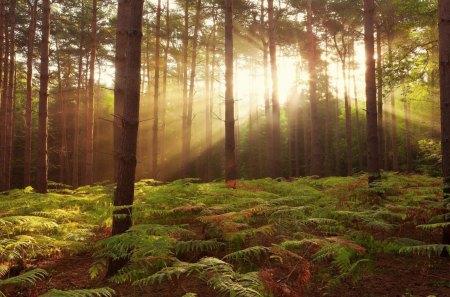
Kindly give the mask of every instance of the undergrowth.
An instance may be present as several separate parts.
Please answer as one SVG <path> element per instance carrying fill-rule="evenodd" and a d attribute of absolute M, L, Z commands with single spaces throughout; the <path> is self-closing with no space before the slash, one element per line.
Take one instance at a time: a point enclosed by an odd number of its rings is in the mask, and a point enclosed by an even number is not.
<path fill-rule="evenodd" d="M 73 191 L 64 187 L 57 187 L 49 194 L 39 195 L 30 188 L 3 193 L 0 203 L 0 289 L 34 283 L 47 277 L 47 273 L 36 265 L 40 259 L 68 253 L 79 253 L 93 250 L 93 256 L 96 260 L 90 270 L 91 278 L 103 277 L 108 259 L 130 258 L 128 265 L 108 280 L 113 283 L 126 283 L 142 288 L 165 282 L 180 283 L 175 280 L 194 278 L 224 296 L 300 296 L 307 291 L 312 279 L 322 278 L 323 290 L 331 290 L 347 279 L 356 282 L 373 270 L 377 255 L 389 253 L 406 257 L 412 254 L 435 256 L 450 248 L 439 243 L 440 230 L 448 225 L 449 210 L 442 205 L 441 185 L 438 179 L 420 175 L 403 175 L 387 173 L 376 187 L 367 188 L 366 176 L 332 177 L 323 179 L 303 178 L 292 181 L 275 181 L 270 179 L 239 181 L 236 190 L 226 189 L 222 182 L 203 184 L 191 179 L 180 180 L 167 184 L 159 184 L 152 180 L 143 180 L 136 183 L 133 227 L 124 234 L 103 238 L 97 237 L 101 230 L 108 230 L 111 224 L 113 185 L 108 185 L 79 188 Z M 52 290 L 41 296 L 113 296 L 114 292 L 109 288 L 83 289 L 68 292 Z M 187 296 L 196 296 L 191 292 L 185 292 Z"/>

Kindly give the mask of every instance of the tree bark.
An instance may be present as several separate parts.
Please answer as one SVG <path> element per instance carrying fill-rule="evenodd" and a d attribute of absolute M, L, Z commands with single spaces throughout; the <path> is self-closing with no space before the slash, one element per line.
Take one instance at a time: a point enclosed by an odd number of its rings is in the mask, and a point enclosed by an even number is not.
<path fill-rule="evenodd" d="M 319 135 L 319 120 L 318 109 L 317 86 L 316 51 L 316 43 L 313 31 L 313 24 L 312 5 L 311 0 L 307 0 L 307 25 L 308 47 L 308 57 L 309 79 L 309 92 L 311 119 L 311 159 L 310 174 L 318 176 L 322 175 L 321 145 Z"/>
<path fill-rule="evenodd" d="M 2 90 L 1 95 L 0 118 L 0 191 L 4 191 L 7 190 L 6 179 L 6 158 L 7 116 L 8 105 L 7 96 L 8 81 L 9 69 L 9 53 L 10 49 L 9 42 L 9 18 L 3 5 L 3 17 L 2 23 L 4 23 L 4 41 L 4 45 L 5 51 L 3 61 L 3 71 Z"/>
<path fill-rule="evenodd" d="M 50 24 L 50 0 L 42 0 L 42 30 L 41 53 L 40 78 L 39 105 L 39 128 L 38 139 L 39 137 L 38 145 L 37 168 L 37 182 L 36 191 L 39 193 L 46 193 L 48 184 L 47 175 L 48 177 L 48 158 L 47 145 L 48 129 L 47 125 L 48 115 L 48 91 L 49 69 L 49 46 Z"/>
<path fill-rule="evenodd" d="M 384 139 L 383 114 L 383 82 L 382 84 L 383 76 L 382 61 L 381 30 L 380 26 L 377 26 L 377 39 L 376 37 L 377 43 L 377 97 L 378 133 L 379 155 L 379 165 L 381 169 L 385 169 L 384 165 L 385 163 L 385 148 Z"/>
<path fill-rule="evenodd" d="M 331 173 L 331 169 L 330 164 L 331 166 L 330 155 L 330 117 L 331 119 L 330 110 L 330 81 L 328 72 L 329 70 L 329 65 L 328 60 L 329 62 L 328 38 L 328 33 L 326 30 L 325 37 L 325 81 L 325 107 L 324 140 L 324 175 L 328 177 Z"/>
<path fill-rule="evenodd" d="M 165 166 L 166 157 L 167 155 L 165 151 L 166 137 L 166 110 L 168 98 L 167 92 L 168 76 L 168 58 L 169 54 L 171 33 L 170 20 L 170 4 L 169 0 L 167 0 L 166 3 L 166 42 L 164 48 L 164 55 L 163 84 L 163 88 L 160 113 L 161 118 L 160 139 L 159 147 L 161 154 L 161 166 Z"/>
<path fill-rule="evenodd" d="M 270 177 L 278 177 L 281 173 L 281 143 L 280 110 L 279 98 L 278 85 L 278 74 L 276 52 L 275 29 L 275 24 L 274 11 L 273 0 L 268 0 L 268 19 L 269 27 L 268 34 L 270 62 L 271 67 L 272 89 L 272 114 L 273 136 L 272 143 L 273 141 L 273 162 Z"/>
<path fill-rule="evenodd" d="M 234 91 L 233 78 L 234 74 L 233 63 L 234 58 L 233 29 L 233 0 L 225 0 L 225 80 L 226 84 L 225 101 L 225 134 L 226 132 L 225 141 L 225 175 L 227 186 L 231 188 L 236 188 L 236 182 L 237 170 L 236 166 L 235 143 L 235 128 L 234 99 Z"/>
<path fill-rule="evenodd" d="M 68 147 L 67 142 L 67 108 L 66 99 L 64 95 L 62 81 L 62 67 L 61 54 L 59 45 L 59 41 L 56 37 L 55 40 L 56 52 L 57 72 L 59 103 L 60 120 L 61 134 L 61 142 L 59 156 L 59 183 L 67 183 L 67 171 L 68 167 L 67 151 Z"/>
<path fill-rule="evenodd" d="M 376 85 L 375 76 L 374 44 L 374 17 L 375 9 L 374 0 L 364 0 L 364 36 L 366 60 L 366 73 L 365 77 L 366 83 L 366 103 L 367 135 L 368 168 L 369 178 L 369 185 L 372 185 L 380 176 L 378 158 L 379 157 L 378 150 L 378 140 L 377 117 Z"/>
<path fill-rule="evenodd" d="M 448 210 L 448 200 L 450 197 L 450 22 L 448 21 L 450 18 L 450 1 L 439 0 L 439 49 L 440 53 L 439 58 L 440 84 L 441 121 L 441 133 L 442 153 L 443 175 L 444 186 L 443 189 L 445 206 Z M 443 244 L 450 244 L 450 226 L 443 229 Z M 446 222 L 450 221 L 448 216 Z M 448 256 L 449 252 L 447 251 L 446 255 Z"/>
<path fill-rule="evenodd" d="M 188 57 L 189 35 L 189 0 L 185 0 L 184 13 L 184 20 L 183 43 L 183 86 L 182 97 L 183 101 L 182 114 L 181 145 L 182 151 L 181 153 L 182 157 L 181 167 L 182 177 L 187 177 L 187 169 L 189 161 L 189 156 L 186 155 L 188 149 L 186 136 L 187 130 L 188 104 Z"/>
<path fill-rule="evenodd" d="M 359 170 L 363 171 L 364 169 L 364 153 L 362 144 L 361 133 L 360 121 L 359 112 L 359 105 L 357 85 L 356 78 L 356 71 L 355 54 L 356 56 L 355 49 L 355 42 L 353 39 L 352 48 L 352 75 L 353 91 L 355 107 L 355 112 L 356 132 L 356 136 L 358 151 L 358 160 Z"/>
<path fill-rule="evenodd" d="M 10 48 L 9 55 L 10 53 L 9 62 L 9 77 L 7 95 L 6 134 L 6 141 L 5 164 L 5 183 L 6 189 L 11 189 L 11 168 L 13 145 L 14 113 L 15 115 L 14 104 L 15 72 L 15 37 L 16 5 L 16 0 L 11 0 L 9 9 L 10 27 Z"/>
<path fill-rule="evenodd" d="M 95 63 L 96 56 L 97 36 L 97 0 L 92 0 L 92 11 L 91 34 L 91 47 L 89 63 L 88 98 L 86 108 L 86 141 L 85 152 L 86 156 L 85 173 L 85 182 L 88 184 L 92 184 L 94 181 L 94 97 Z"/>
<path fill-rule="evenodd" d="M 161 29 L 161 0 L 158 0 L 157 8 L 155 40 L 155 66 L 154 89 L 154 95 L 153 118 L 152 148 L 151 169 L 151 177 L 157 180 L 158 176 L 158 144 L 159 122 L 159 111 L 160 89 L 160 51 Z"/>
<path fill-rule="evenodd" d="M 27 71 L 26 94 L 27 94 L 25 106 L 25 137 L 24 160 L 24 186 L 28 186 L 31 185 L 31 159 L 32 149 L 31 145 L 32 141 L 32 88 L 33 68 L 33 64 L 34 46 L 36 33 L 37 13 L 37 0 L 34 0 L 30 9 L 30 13 L 31 19 L 28 30 L 27 58 Z"/>
<path fill-rule="evenodd" d="M 126 61 L 126 67 L 124 72 L 117 73 L 118 77 L 123 77 L 126 86 L 125 93 L 125 99 L 127 104 L 124 104 L 122 122 L 123 126 L 122 131 L 121 155 L 119 159 L 117 186 L 114 198 L 114 205 L 122 208 L 114 211 L 112 233 L 114 235 L 123 233 L 131 227 L 132 223 L 131 219 L 134 196 L 134 190 L 135 174 L 137 161 L 136 156 L 139 118 L 141 71 L 141 48 L 142 36 L 143 0 L 132 0 L 125 5 L 129 7 L 129 19 L 127 44 L 125 53 Z M 114 274 L 124 266 L 128 259 L 110 260 L 107 276 L 110 276 Z M 127 15 L 120 14 L 121 18 Z M 119 217 L 116 215 L 123 215 Z"/>
<path fill-rule="evenodd" d="M 79 149 L 80 145 L 79 141 L 80 131 L 80 117 L 81 91 L 83 74 L 83 45 L 84 39 L 83 24 L 81 24 L 80 38 L 79 43 L 78 63 L 77 86 L 76 105 L 75 109 L 74 122 L 73 146 L 72 175 L 72 185 L 75 189 L 80 185 L 79 178 L 79 168 L 80 164 L 79 159 Z M 84 7 L 82 1 L 81 11 L 81 15 L 85 14 L 84 13 Z"/>
<path fill-rule="evenodd" d="M 336 111 L 335 118 L 335 140 L 334 138 L 335 146 L 335 174 L 339 176 L 341 173 L 341 166 L 340 145 L 340 117 L 339 94 L 339 90 L 338 81 L 336 80 L 336 107 L 335 113 Z M 336 65 L 336 77 L 338 77 L 339 69 L 339 67 L 337 63 Z"/>
<path fill-rule="evenodd" d="M 126 61 L 127 37 L 127 32 L 128 28 L 130 0 L 122 0 L 124 1 L 119 1 L 116 30 L 115 61 L 115 76 L 114 83 L 115 81 L 114 92 L 114 180 L 117 180 L 118 174 L 118 168 L 121 154 L 122 144 L 122 117 L 125 100 L 125 95 L 126 79 L 125 75 L 127 66 Z"/>
<path fill-rule="evenodd" d="M 207 150 L 207 179 L 208 181 L 212 180 L 212 170 L 213 172 L 212 163 L 212 157 L 213 135 L 213 123 L 212 118 L 214 107 L 215 87 L 215 83 L 216 75 L 215 77 L 216 67 L 216 60 L 217 32 L 216 17 L 217 19 L 216 8 L 213 3 L 213 18 L 212 47 L 211 52 L 212 56 L 211 63 L 211 75 L 209 91 L 209 95 L 207 99 L 209 102 L 207 111 L 206 111 L 208 115 L 206 136 Z"/>
<path fill-rule="evenodd" d="M 406 161 L 406 172 L 410 173 L 413 171 L 412 164 L 412 154 L 411 139 L 411 135 L 410 114 L 410 109 L 407 97 L 405 95 L 404 102 L 405 126 L 405 135 L 406 139 L 405 143 Z"/>
<path fill-rule="evenodd" d="M 346 128 L 345 132 L 346 138 L 346 148 L 347 170 L 347 175 L 353 175 L 353 158 L 352 147 L 353 149 L 352 142 L 352 125 L 351 106 L 351 102 L 349 96 L 348 85 L 348 81 L 346 57 L 344 56 L 342 63 L 342 71 L 344 82 L 344 93 L 345 115 L 345 120 Z"/>
<path fill-rule="evenodd" d="M 192 132 L 193 110 L 193 106 L 195 87 L 195 82 L 197 65 L 198 32 L 200 28 L 201 0 L 197 0 L 196 5 L 196 14 L 194 28 L 194 32 L 192 46 L 192 50 L 191 65 L 190 74 L 189 91 L 187 108 L 186 121 L 186 129 L 183 134 L 184 138 L 184 149 L 183 147 L 184 156 L 187 160 L 186 167 L 184 171 L 188 175 L 192 174 L 191 170 L 189 165 L 191 160 L 191 142 Z"/>
<path fill-rule="evenodd" d="M 392 170 L 395 171 L 399 171 L 399 166 L 398 143 L 397 130 L 396 107 L 396 103 L 395 90 L 391 90 L 391 137 L 392 159 Z M 391 65 L 393 63 L 392 42 L 392 38 L 389 34 L 388 37 L 388 47 L 389 61 Z"/>

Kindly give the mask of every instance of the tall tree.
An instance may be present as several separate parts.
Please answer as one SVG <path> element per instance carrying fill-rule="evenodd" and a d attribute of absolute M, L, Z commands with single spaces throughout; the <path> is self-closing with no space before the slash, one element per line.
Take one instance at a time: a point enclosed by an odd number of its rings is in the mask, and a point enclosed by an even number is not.
<path fill-rule="evenodd" d="M 37 14 L 37 6 L 38 0 L 34 0 L 33 2 L 29 2 L 30 6 L 30 14 L 31 18 L 28 30 L 27 57 L 27 94 L 25 108 L 25 123 L 26 129 L 25 133 L 24 176 L 24 185 L 26 186 L 31 185 L 31 157 L 32 149 L 31 145 L 32 135 L 32 88 L 33 68 L 33 64 L 34 48 L 36 32 Z"/>
<path fill-rule="evenodd" d="M 158 144 L 159 122 L 159 111 L 160 89 L 160 51 L 161 29 L 161 0 L 158 0 L 157 8 L 155 40 L 155 59 L 154 61 L 155 65 L 154 88 L 153 118 L 152 148 L 151 169 L 151 177 L 157 180 L 158 172 L 157 174 L 158 164 Z"/>
<path fill-rule="evenodd" d="M 13 138 L 14 122 L 15 108 L 14 103 L 15 91 L 14 93 L 15 85 L 15 72 L 16 64 L 15 57 L 16 53 L 15 44 L 15 37 L 16 7 L 16 0 L 11 0 L 9 9 L 10 27 L 10 32 L 9 36 L 10 40 L 9 61 L 9 72 L 8 77 L 9 77 L 7 93 L 6 116 L 6 129 L 5 162 L 4 174 L 5 176 L 5 185 L 7 189 L 11 189 L 11 167 L 13 147 Z"/>
<path fill-rule="evenodd" d="M 142 31 L 143 8 L 144 0 L 130 0 L 130 2 L 125 4 L 129 9 L 129 23 L 127 32 L 128 37 L 126 40 L 126 67 L 124 72 L 119 72 L 117 76 L 123 76 L 126 88 L 125 91 L 125 102 L 122 119 L 123 127 L 122 132 L 121 155 L 119 159 L 117 186 L 114 197 L 114 206 L 121 206 L 120 210 L 114 210 L 112 233 L 114 235 L 123 233 L 131 227 L 132 223 L 131 218 L 134 195 L 134 190 L 135 174 L 137 161 L 136 156 L 139 121 L 140 88 L 141 78 L 141 53 Z M 126 264 L 127 259 L 110 260 L 108 271 L 108 275 L 114 274 Z M 127 17 L 127 14 L 117 13 L 122 17 Z"/>
<path fill-rule="evenodd" d="M 95 65 L 97 45 L 97 0 L 92 0 L 92 9 L 91 32 L 91 45 L 89 63 L 89 70 L 88 93 L 86 108 L 86 122 L 85 127 L 86 131 L 85 152 L 86 163 L 85 164 L 85 180 L 86 184 L 92 184 L 94 180 L 94 95 Z"/>
<path fill-rule="evenodd" d="M 77 85 L 76 105 L 75 109 L 74 122 L 73 151 L 72 170 L 72 185 L 75 189 L 80 185 L 79 178 L 79 170 L 80 164 L 79 160 L 80 152 L 80 111 L 82 91 L 83 75 L 83 64 L 84 52 L 83 48 L 84 40 L 84 26 L 83 22 L 84 18 L 84 2 L 82 2 L 81 5 L 80 35 L 78 53 L 78 62 Z"/>
<path fill-rule="evenodd" d="M 0 22 L 4 24 L 4 43 L 1 44 L 4 45 L 3 67 L 2 72 L 0 76 L 3 75 L 1 89 L 2 87 L 1 93 L 0 122 L 0 190 L 2 191 L 7 190 L 6 179 L 6 145 L 7 117 L 7 110 L 8 106 L 7 97 L 8 84 L 9 68 L 9 54 L 10 50 L 9 41 L 9 18 L 7 14 L 4 5 L 2 8 L 2 14 L 3 18 Z"/>
<path fill-rule="evenodd" d="M 118 5 L 116 34 L 115 55 L 115 67 L 114 90 L 114 179 L 117 180 L 118 174 L 118 169 L 120 160 L 122 145 L 122 117 L 124 106 L 125 98 L 126 76 L 125 76 L 127 64 L 126 58 L 127 38 L 129 15 L 129 1 L 119 1 Z"/>
<path fill-rule="evenodd" d="M 49 46 L 50 24 L 50 0 L 42 0 L 42 28 L 41 54 L 40 77 L 39 106 L 39 126 L 38 139 L 39 137 L 38 146 L 37 169 L 37 181 L 36 190 L 40 193 L 46 193 L 48 184 L 48 156 L 47 147 L 48 129 L 47 125 L 48 117 L 48 93 L 49 71 Z"/>
<path fill-rule="evenodd" d="M 165 145 L 166 141 L 166 116 L 167 102 L 169 98 L 167 90 L 168 82 L 168 65 L 169 67 L 168 61 L 170 46 L 171 38 L 170 15 L 170 1 L 168 0 L 166 2 L 166 16 L 165 20 L 166 24 L 166 30 L 164 52 L 164 60 L 163 65 L 164 63 L 163 78 L 163 88 L 161 104 L 161 131 L 159 149 L 161 153 L 162 166 L 164 166 L 166 157 Z"/>
<path fill-rule="evenodd" d="M 269 48 L 268 43 L 266 39 L 266 35 L 265 6 L 265 0 L 261 0 L 260 7 L 260 38 L 262 43 L 263 53 L 263 59 L 264 81 L 264 101 L 265 119 L 266 141 L 266 154 L 267 166 L 266 175 L 269 176 L 271 175 L 271 170 L 273 162 L 273 141 L 272 116 L 271 107 L 269 79 Z"/>
<path fill-rule="evenodd" d="M 448 21 L 450 18 L 450 1 L 439 0 L 439 52 L 440 50 L 439 59 L 440 87 L 441 119 L 441 133 L 442 153 L 443 175 L 444 189 L 443 187 L 445 205 L 448 209 L 448 205 L 450 197 L 450 22 Z M 443 244 L 450 244 L 450 226 L 448 226 L 443 229 Z M 447 221 L 450 221 L 450 218 L 447 217 Z"/>
<path fill-rule="evenodd" d="M 312 2 L 311 0 L 307 0 L 307 25 L 308 47 L 309 82 L 309 92 L 311 119 L 311 161 L 310 174 L 319 176 L 322 174 L 321 163 L 321 148 L 319 136 L 319 118 L 318 109 L 317 86 L 317 71 L 316 66 L 317 62 L 316 45 L 316 38 L 313 32 L 313 21 Z"/>
<path fill-rule="evenodd" d="M 225 10 L 225 81 L 226 85 L 225 98 L 225 176 L 228 187 L 235 188 L 236 184 L 237 169 L 236 166 L 235 141 L 235 124 L 234 101 L 234 79 L 233 81 L 234 71 L 233 67 L 234 59 L 233 26 L 233 0 L 225 0 Z"/>
<path fill-rule="evenodd" d="M 268 0 L 268 21 L 269 25 L 268 36 L 269 50 L 271 70 L 272 86 L 272 114 L 273 136 L 273 161 L 270 176 L 277 177 L 281 172 L 281 135 L 280 112 L 279 96 L 278 83 L 278 76 L 277 59 L 275 33 L 275 24 L 274 9 L 273 0 Z"/>
<path fill-rule="evenodd" d="M 187 169 L 189 160 L 189 156 L 186 155 L 186 151 L 188 150 L 186 134 L 187 128 L 188 106 L 188 57 L 189 35 L 189 0 L 185 0 L 184 7 L 184 19 L 183 42 L 182 64 L 183 70 L 183 78 L 182 101 L 183 99 L 182 108 L 182 121 L 181 138 L 182 142 L 181 146 L 182 162 L 181 166 L 182 176 L 186 177 L 187 173 Z"/>
<path fill-rule="evenodd" d="M 385 136 L 384 137 L 383 114 L 383 75 L 382 58 L 381 27 L 377 24 L 376 28 L 377 56 L 377 110 L 378 130 L 379 164 L 380 168 L 384 169 L 385 159 L 385 146 L 384 142 Z"/>
<path fill-rule="evenodd" d="M 376 85 L 375 76 L 375 64 L 374 55 L 375 51 L 374 38 L 374 13 L 375 11 L 374 0 L 364 0 L 364 37 L 366 61 L 366 73 L 365 77 L 366 83 L 366 108 L 367 130 L 367 142 L 369 185 L 373 184 L 380 177 L 378 158 L 378 140 L 377 117 Z"/>

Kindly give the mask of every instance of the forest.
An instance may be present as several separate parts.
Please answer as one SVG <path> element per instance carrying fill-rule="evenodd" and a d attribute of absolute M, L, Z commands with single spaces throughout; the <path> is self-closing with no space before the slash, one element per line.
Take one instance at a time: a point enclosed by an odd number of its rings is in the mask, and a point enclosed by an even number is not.
<path fill-rule="evenodd" d="M 317 297 L 321 296 L 376 297 L 450 297 L 450 0 L 0 0 L 0 297 L 78 297 L 147 296 L 200 297 L 219 296 L 242 297 Z"/>

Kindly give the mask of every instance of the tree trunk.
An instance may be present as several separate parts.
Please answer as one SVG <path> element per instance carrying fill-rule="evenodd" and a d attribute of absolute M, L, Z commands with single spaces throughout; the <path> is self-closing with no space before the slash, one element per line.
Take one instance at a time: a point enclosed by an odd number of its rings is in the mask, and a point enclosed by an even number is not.
<path fill-rule="evenodd" d="M 261 0 L 260 15 L 260 35 L 263 46 L 263 58 L 264 80 L 264 105 L 265 111 L 266 149 L 266 175 L 271 177 L 271 169 L 273 162 L 273 145 L 272 138 L 273 140 L 272 118 L 270 97 L 269 80 L 269 51 L 268 44 L 265 37 L 266 33 L 265 13 L 264 0 Z"/>
<path fill-rule="evenodd" d="M 310 162 L 310 158 L 311 154 L 308 149 L 312 147 L 309 145 L 309 141 L 311 137 L 310 132 L 308 135 L 308 123 L 310 123 L 310 108 L 311 107 L 306 104 L 304 104 L 302 113 L 303 117 L 303 121 L 302 125 L 303 129 L 303 158 L 304 172 L 304 176 L 309 176 L 311 171 Z M 301 96 L 306 97 L 306 93 Z"/>
<path fill-rule="evenodd" d="M 164 62 L 163 79 L 163 93 L 161 103 L 161 107 L 160 111 L 161 117 L 161 128 L 159 148 L 161 153 L 161 161 L 163 168 L 165 165 L 165 161 L 167 155 L 165 151 L 166 135 L 166 110 L 168 98 L 167 92 L 168 76 L 168 60 L 170 45 L 171 30 L 170 25 L 170 4 L 169 0 L 167 0 L 166 5 L 166 41 L 164 49 Z"/>
<path fill-rule="evenodd" d="M 85 180 L 86 184 L 92 184 L 94 180 L 94 83 L 96 51 L 97 35 L 97 0 L 92 0 L 92 11 L 91 34 L 91 47 L 89 63 L 89 68 L 88 97 L 86 109 L 86 141 L 85 152 L 86 156 L 85 173 Z"/>
<path fill-rule="evenodd" d="M 413 171 L 412 164 L 411 135 L 410 114 L 410 110 L 407 98 L 405 95 L 404 101 L 404 105 L 405 123 L 405 135 L 406 139 L 405 143 L 406 161 L 406 172 L 410 173 Z"/>
<path fill-rule="evenodd" d="M 440 82 L 441 122 L 442 159 L 443 167 L 443 173 L 444 185 L 443 189 L 445 202 L 448 210 L 448 200 L 450 197 L 450 22 L 448 21 L 450 18 L 450 1 L 439 0 L 439 44 L 440 56 L 439 60 Z M 443 244 L 450 244 L 450 225 L 443 229 Z M 450 221 L 448 216 L 446 222 Z M 448 255 L 449 251 L 445 254 Z"/>
<path fill-rule="evenodd" d="M 211 126 L 212 119 L 211 106 L 211 98 L 210 89 L 211 85 L 210 80 L 210 39 L 207 39 L 205 47 L 205 111 L 205 139 L 206 145 L 204 153 L 205 155 L 205 162 L 203 163 L 204 171 L 203 178 L 207 181 L 209 181 L 210 174 L 211 150 L 210 152 L 211 146 L 211 133 L 212 135 Z"/>
<path fill-rule="evenodd" d="M 141 68 L 141 50 L 142 34 L 143 0 L 132 0 L 128 3 L 124 3 L 129 7 L 129 20 L 127 44 L 125 53 L 126 59 L 126 67 L 124 72 L 117 73 L 117 76 L 122 77 L 126 87 L 125 92 L 125 99 L 127 104 L 124 105 L 122 121 L 123 125 L 122 132 L 121 155 L 119 161 L 117 185 L 114 198 L 114 206 L 121 206 L 121 210 L 115 210 L 113 218 L 112 235 L 117 235 L 125 232 L 132 226 L 131 216 L 134 197 L 134 190 L 135 174 L 137 161 L 136 156 L 139 119 Z M 110 260 L 107 276 L 112 276 L 126 264 L 127 259 Z M 120 18 L 128 15 L 119 14 Z"/>
<path fill-rule="evenodd" d="M 3 17 L 2 21 L 4 21 L 4 43 L 5 51 L 3 63 L 3 74 L 1 98 L 0 117 L 0 191 L 3 191 L 7 190 L 6 179 L 6 151 L 7 117 L 8 104 L 7 97 L 9 66 L 10 47 L 9 42 L 10 41 L 8 28 L 9 26 L 9 18 L 6 13 L 4 6 L 3 9 Z"/>
<path fill-rule="evenodd" d="M 215 87 L 215 83 L 216 75 L 215 77 L 216 67 L 216 54 L 217 32 L 216 18 L 217 18 L 215 5 L 213 3 L 213 17 L 212 48 L 211 52 L 212 56 L 211 65 L 211 75 L 209 91 L 210 93 L 207 99 L 209 102 L 209 109 L 206 111 L 208 115 L 207 134 L 206 140 L 207 146 L 207 179 L 208 181 L 212 180 L 212 170 L 213 172 L 212 163 L 212 157 L 213 135 L 213 123 L 212 118 L 214 107 Z"/>
<path fill-rule="evenodd" d="M 349 97 L 348 86 L 348 69 L 345 55 L 342 61 L 342 71 L 344 82 L 344 88 L 345 120 L 346 128 L 345 133 L 346 137 L 346 148 L 347 170 L 347 175 L 353 175 L 353 168 L 352 135 L 352 123 L 351 106 L 351 102 Z"/>
<path fill-rule="evenodd" d="M 188 171 L 187 173 L 188 164 L 190 160 L 188 155 L 186 155 L 188 149 L 186 133 L 187 133 L 188 101 L 188 57 L 189 35 L 189 0 L 185 0 L 184 13 L 184 21 L 183 44 L 183 88 L 182 97 L 183 101 L 182 114 L 182 130 L 181 128 L 182 152 L 181 151 L 182 158 L 181 167 L 182 177 L 187 177 Z"/>
<path fill-rule="evenodd" d="M 231 188 L 236 188 L 236 183 L 237 170 L 236 166 L 235 143 L 235 124 L 234 103 L 233 66 L 234 55 L 233 34 L 233 0 L 225 0 L 225 80 L 226 84 L 225 101 L 225 134 L 226 132 L 225 141 L 225 175 L 227 186 Z"/>
<path fill-rule="evenodd" d="M 316 43 L 313 31 L 313 16 L 311 0 L 307 0 L 307 25 L 308 47 L 309 82 L 309 96 L 310 100 L 311 122 L 311 159 L 310 174 L 320 176 L 322 172 L 321 148 L 319 134 L 320 133 L 319 128 L 318 102 L 317 93 L 317 88 L 316 51 Z"/>
<path fill-rule="evenodd" d="M 399 171 L 399 167 L 398 144 L 397 130 L 396 109 L 396 103 L 395 90 L 391 90 L 391 136 L 392 158 L 392 170 L 395 171 Z M 388 35 L 388 45 L 389 63 L 391 64 L 393 63 L 392 44 L 392 37 Z"/>
<path fill-rule="evenodd" d="M 129 16 L 129 10 L 130 0 L 125 0 L 123 1 L 119 1 L 118 5 L 116 34 L 115 57 L 114 102 L 114 180 L 117 180 L 118 174 L 118 168 L 120 160 L 122 145 L 122 116 L 124 107 L 125 97 L 126 78 L 125 75 L 127 66 L 126 61 L 127 35 Z"/>
<path fill-rule="evenodd" d="M 279 102 L 278 81 L 278 74 L 276 54 L 275 27 L 273 0 L 268 0 L 268 18 L 269 28 L 268 33 L 269 47 L 270 63 L 271 67 L 272 89 L 272 113 L 273 135 L 273 140 L 272 138 L 273 146 L 273 162 L 270 177 L 278 177 L 281 173 L 281 147 L 280 106 Z"/>
<path fill-rule="evenodd" d="M 49 69 L 49 46 L 50 24 L 50 0 L 42 0 L 42 30 L 41 53 L 40 80 L 39 105 L 39 126 L 38 139 L 39 137 L 38 146 L 37 169 L 37 184 L 36 191 L 39 193 L 46 193 L 47 191 L 48 179 L 47 181 L 48 171 L 47 141 L 48 133 L 47 121 L 48 117 L 47 113 L 48 111 L 48 91 Z"/>
<path fill-rule="evenodd" d="M 72 185 L 75 189 L 80 185 L 79 180 L 79 149 L 80 143 L 79 145 L 80 125 L 80 108 L 82 80 L 83 64 L 83 32 L 80 32 L 81 36 L 80 37 L 79 50 L 78 63 L 77 86 L 76 105 L 75 109 L 74 122 L 73 158 L 72 163 L 73 163 L 72 168 Z M 83 13 L 83 6 L 82 8 L 82 15 Z"/>
<path fill-rule="evenodd" d="M 11 189 L 11 168 L 13 145 L 13 140 L 14 116 L 15 112 L 14 107 L 14 99 L 15 77 L 15 32 L 16 0 L 11 0 L 10 3 L 9 13 L 10 23 L 10 48 L 9 55 L 10 53 L 9 62 L 9 77 L 7 95 L 7 103 L 6 126 L 6 141 L 5 164 L 5 183 L 6 189 Z"/>
<path fill-rule="evenodd" d="M 381 30 L 380 26 L 377 26 L 377 39 L 376 37 L 377 43 L 377 97 L 378 133 L 379 155 L 379 165 L 381 169 L 385 169 L 384 164 L 385 166 L 385 149 L 384 138 L 383 115 L 383 85 L 382 81 L 383 79 L 382 58 L 381 35 Z"/>
<path fill-rule="evenodd" d="M 34 0 L 30 9 L 31 21 L 28 30 L 27 60 L 27 71 L 26 94 L 27 94 L 25 106 L 25 132 L 24 165 L 24 186 L 28 186 L 31 185 L 31 157 L 32 149 L 31 151 L 32 135 L 32 89 L 33 67 L 34 43 L 35 43 L 37 16 L 37 0 Z"/>
<path fill-rule="evenodd" d="M 331 163 L 330 158 L 330 117 L 331 119 L 330 110 L 330 81 L 328 72 L 329 66 L 329 62 L 328 64 L 329 59 L 328 40 L 328 32 L 326 32 L 325 37 L 325 81 L 325 107 L 324 140 L 324 175 L 328 177 L 331 173 L 331 166 L 330 168 Z"/>
<path fill-rule="evenodd" d="M 66 101 L 63 90 L 62 79 L 62 67 L 61 54 L 59 45 L 59 41 L 56 37 L 55 40 L 56 52 L 57 72 L 58 88 L 60 120 L 59 124 L 61 128 L 61 142 L 59 156 L 59 183 L 67 183 L 66 175 L 68 167 L 67 150 L 68 149 L 67 142 L 67 124 L 66 117 L 67 119 L 66 110 L 67 108 Z"/>
<path fill-rule="evenodd" d="M 366 61 L 366 73 L 365 77 L 366 83 L 366 100 L 367 136 L 368 167 L 369 179 L 369 186 L 380 177 L 378 158 L 378 140 L 377 117 L 376 85 L 375 76 L 374 44 L 374 17 L 375 9 L 374 0 L 364 0 L 364 37 Z"/>
<path fill-rule="evenodd" d="M 157 179 L 158 174 L 157 170 L 158 168 L 158 144 L 159 116 L 160 84 L 160 51 L 161 29 L 161 0 L 158 0 L 157 8 L 155 40 L 155 66 L 154 89 L 154 95 L 153 118 L 152 148 L 151 169 L 151 178 Z"/>
<path fill-rule="evenodd" d="M 341 173 L 341 166 L 340 145 L 340 118 L 339 93 L 338 80 L 336 80 L 336 104 L 335 125 L 335 141 L 334 139 L 335 147 L 335 174 L 339 176 Z M 336 65 L 336 77 L 338 77 L 339 69 L 339 67 L 337 63 Z"/>
<path fill-rule="evenodd" d="M 191 146 L 193 111 L 193 106 L 195 86 L 196 70 L 197 58 L 198 36 L 199 31 L 200 27 L 201 4 L 201 0 L 197 0 L 196 5 L 196 13 L 192 46 L 192 53 L 190 74 L 189 91 L 186 119 L 186 129 L 183 134 L 184 138 L 184 149 L 183 147 L 184 156 L 187 160 L 186 167 L 184 171 L 188 175 L 192 174 L 191 170 L 189 165 L 191 160 Z"/>
<path fill-rule="evenodd" d="M 355 112 L 356 132 L 356 136 L 358 151 L 358 160 L 359 170 L 362 171 L 364 170 L 364 154 L 362 144 L 361 135 L 361 131 L 359 113 L 359 104 L 356 79 L 356 73 L 355 75 L 356 70 L 355 55 L 356 55 L 355 50 L 355 42 L 353 39 L 352 48 L 352 79 L 354 96 L 355 108 Z"/>

